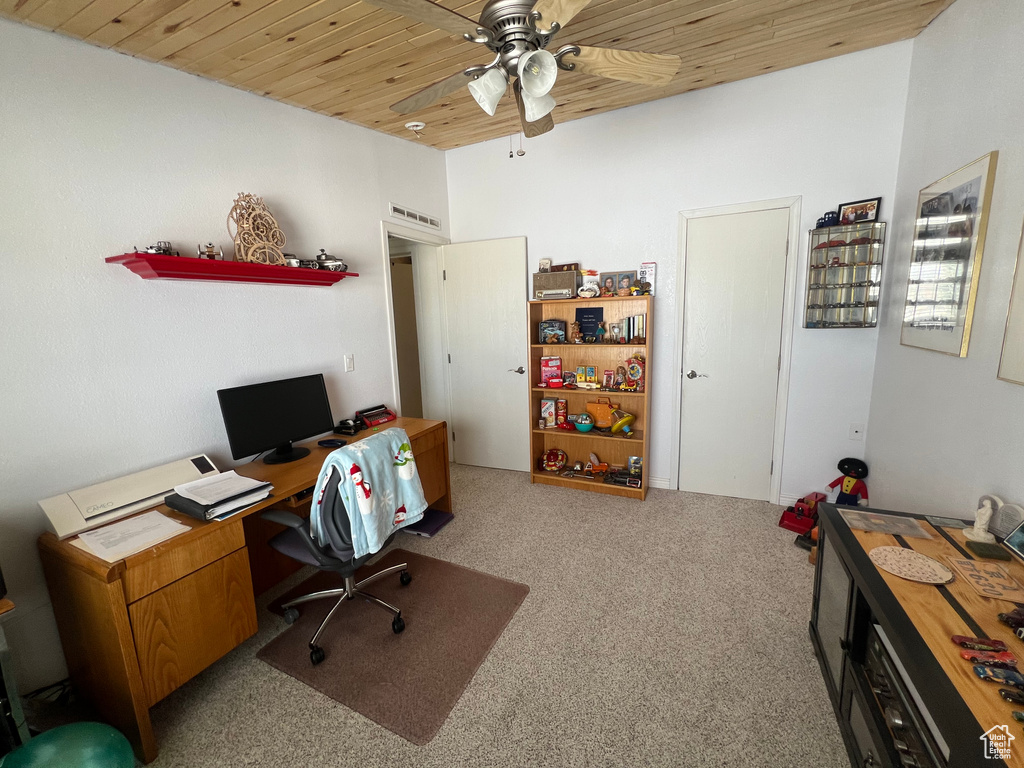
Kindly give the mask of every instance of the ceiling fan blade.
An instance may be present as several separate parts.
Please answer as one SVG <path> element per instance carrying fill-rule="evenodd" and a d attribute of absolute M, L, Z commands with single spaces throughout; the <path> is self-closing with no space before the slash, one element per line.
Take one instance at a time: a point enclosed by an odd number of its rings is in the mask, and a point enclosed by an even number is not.
<path fill-rule="evenodd" d="M 581 46 L 579 55 L 566 55 L 564 62 L 575 64 L 574 71 L 619 80 L 655 86 L 668 84 L 681 68 L 681 58 L 675 55 L 656 54 L 614 49 Z"/>
<path fill-rule="evenodd" d="M 527 122 L 525 114 L 525 108 L 519 86 L 519 81 L 516 79 L 513 89 L 515 93 L 517 105 L 524 134 L 526 138 L 532 138 L 543 134 L 552 130 L 554 126 L 554 122 L 550 113 L 536 121 L 532 122 Z"/>
<path fill-rule="evenodd" d="M 420 110 L 467 85 L 473 79 L 466 75 L 464 71 L 459 71 L 445 79 L 433 84 L 422 90 L 396 103 L 390 107 L 392 111 L 403 115 L 412 113 Z"/>
<path fill-rule="evenodd" d="M 362 0 L 373 6 L 399 14 L 411 19 L 451 33 L 460 37 L 466 34 L 476 37 L 477 22 L 471 20 L 455 12 L 427 0 Z"/>
<path fill-rule="evenodd" d="M 557 22 L 562 29 L 570 22 L 572 18 L 589 5 L 592 0 L 537 0 L 532 10 L 542 15 L 539 26 L 550 28 L 552 23 Z"/>

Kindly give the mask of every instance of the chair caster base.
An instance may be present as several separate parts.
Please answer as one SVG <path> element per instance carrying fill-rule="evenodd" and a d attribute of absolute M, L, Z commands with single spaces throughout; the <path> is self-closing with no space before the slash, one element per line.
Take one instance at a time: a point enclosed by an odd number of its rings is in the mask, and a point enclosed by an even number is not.
<path fill-rule="evenodd" d="M 392 624 L 392 629 L 395 634 L 399 634 L 404 631 L 405 627 L 404 619 L 399 615 L 394 618 Z"/>
<path fill-rule="evenodd" d="M 311 662 L 314 666 L 319 664 L 325 660 L 325 653 L 322 647 L 318 646 L 311 646 L 310 657 Z"/>
<path fill-rule="evenodd" d="M 300 614 L 297 608 L 291 608 L 286 610 L 283 616 L 285 622 L 290 625 L 295 623 L 298 619 Z"/>
<path fill-rule="evenodd" d="M 400 575 L 400 581 L 401 585 L 405 586 L 409 584 L 412 580 L 412 576 L 407 570 L 403 570 Z"/>

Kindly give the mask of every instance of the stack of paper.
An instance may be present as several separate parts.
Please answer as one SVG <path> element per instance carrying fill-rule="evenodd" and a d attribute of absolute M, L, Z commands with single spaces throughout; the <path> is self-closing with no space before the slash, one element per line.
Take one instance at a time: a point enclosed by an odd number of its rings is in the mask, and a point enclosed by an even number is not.
<path fill-rule="evenodd" d="M 209 506 L 261 490 L 265 489 L 269 492 L 271 486 L 270 482 L 261 481 L 239 475 L 233 470 L 201 478 L 175 487 L 174 491 L 185 498 L 205 506 Z"/>
<path fill-rule="evenodd" d="M 113 523 L 94 530 L 81 533 L 76 542 L 82 547 L 109 562 L 115 562 L 189 530 L 189 527 L 167 517 L 156 510 Z"/>
<path fill-rule="evenodd" d="M 175 493 L 166 497 L 165 502 L 171 508 L 202 520 L 222 519 L 268 497 L 272 489 L 270 483 L 238 475 L 233 470 L 197 480 L 175 487 Z"/>

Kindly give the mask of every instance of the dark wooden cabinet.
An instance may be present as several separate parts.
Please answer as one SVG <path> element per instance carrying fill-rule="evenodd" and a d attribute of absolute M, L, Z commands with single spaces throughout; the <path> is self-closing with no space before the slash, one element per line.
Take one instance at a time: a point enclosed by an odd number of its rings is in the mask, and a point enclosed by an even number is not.
<path fill-rule="evenodd" d="M 982 735 L 994 726 L 1004 725 L 1024 743 L 1011 711 L 1024 708 L 1005 703 L 998 694 L 998 685 L 978 680 L 949 637 L 954 634 L 999 637 L 1020 656 L 1024 644 L 995 618 L 1005 604 L 974 597 L 973 588 L 965 582 L 939 586 L 921 584 L 880 572 L 867 555 L 876 546 L 905 546 L 941 560 L 944 554 L 965 558 L 961 531 L 934 528 L 922 521 L 932 539 L 914 539 L 849 529 L 836 506 L 821 504 L 819 533 L 820 538 L 809 632 L 852 765 L 887 768 L 971 768 L 975 766 L 1024 765 L 1024 745 L 1006 762 L 986 757 Z M 1016 561 L 1012 565 L 1024 578 L 1024 565 Z"/>

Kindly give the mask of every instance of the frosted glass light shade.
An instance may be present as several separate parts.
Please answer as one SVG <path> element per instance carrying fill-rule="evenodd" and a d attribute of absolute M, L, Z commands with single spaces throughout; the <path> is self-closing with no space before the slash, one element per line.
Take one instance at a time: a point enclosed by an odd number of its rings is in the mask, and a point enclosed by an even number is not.
<path fill-rule="evenodd" d="M 479 78 L 470 82 L 467 86 L 474 98 L 483 110 L 490 116 L 494 115 L 498 104 L 507 87 L 507 78 L 503 70 L 497 68 L 489 70 Z"/>
<path fill-rule="evenodd" d="M 523 89 L 522 97 L 526 122 L 534 122 L 542 118 L 551 112 L 556 107 L 556 102 L 554 98 L 549 95 L 543 95 L 539 97 L 532 96 Z"/>
<path fill-rule="evenodd" d="M 556 59 L 550 52 L 543 50 L 533 50 L 521 55 L 518 62 L 517 71 L 523 93 L 537 98 L 547 95 L 555 83 L 558 69 Z"/>

